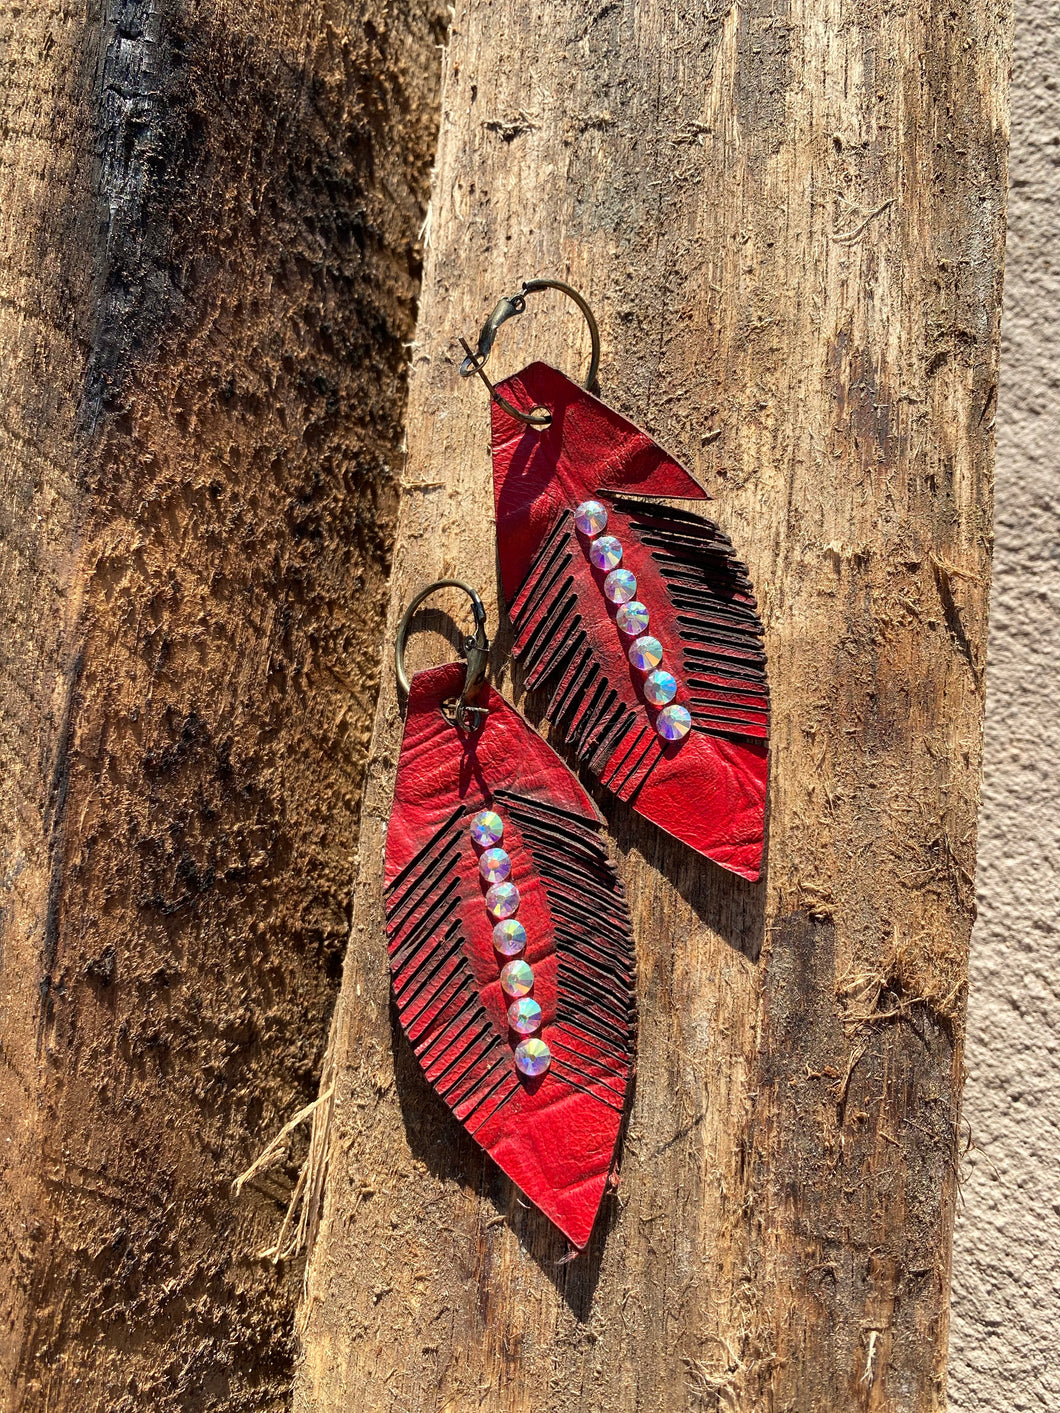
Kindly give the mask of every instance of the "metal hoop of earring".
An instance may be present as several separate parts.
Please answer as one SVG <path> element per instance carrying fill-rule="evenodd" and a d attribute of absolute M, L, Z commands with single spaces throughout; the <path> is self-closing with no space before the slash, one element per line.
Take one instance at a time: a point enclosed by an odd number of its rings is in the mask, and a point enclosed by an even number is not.
<path fill-rule="evenodd" d="M 535 409 L 527 413 L 518 410 L 499 393 L 484 371 L 501 325 L 508 319 L 526 311 L 526 295 L 548 289 L 555 289 L 573 300 L 585 318 L 591 341 L 591 355 L 589 371 L 583 386 L 589 391 L 596 382 L 601 350 L 599 328 L 591 308 L 581 293 L 565 282 L 546 278 L 537 278 L 522 282 L 519 291 L 500 300 L 481 329 L 477 349 L 474 353 L 463 337 L 459 341 L 466 354 L 459 371 L 463 378 L 477 373 L 489 391 L 491 398 L 513 417 L 527 425 L 543 429 L 551 424 L 553 414 L 546 409 L 539 413 Z"/>
<path fill-rule="evenodd" d="M 463 687 L 458 699 L 445 701 L 442 706 L 448 718 L 462 731 L 476 731 L 483 725 L 489 713 L 488 707 L 471 705 L 488 681 L 488 661 L 490 642 L 486 634 L 486 610 L 479 594 L 465 582 L 453 579 L 441 579 L 431 583 L 421 590 L 404 611 L 398 627 L 395 645 L 395 662 L 397 681 L 400 690 L 407 698 L 410 686 L 405 666 L 405 650 L 412 618 L 424 601 L 437 590 L 448 587 L 459 589 L 470 598 L 475 627 L 474 633 L 463 637 L 461 646 L 467 665 Z"/>

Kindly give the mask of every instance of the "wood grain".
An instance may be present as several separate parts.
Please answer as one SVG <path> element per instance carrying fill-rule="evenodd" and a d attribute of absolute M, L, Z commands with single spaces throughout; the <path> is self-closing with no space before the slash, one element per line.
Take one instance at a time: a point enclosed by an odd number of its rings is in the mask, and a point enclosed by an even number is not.
<path fill-rule="evenodd" d="M 749 564 L 764 619 L 774 717 L 767 877 L 752 887 L 706 865 L 598 792 L 628 890 L 638 940 L 639 1070 L 620 1183 L 584 1256 L 568 1263 L 561 1241 L 449 1122 L 395 1031 L 389 1006 L 380 867 L 401 720 L 387 661 L 366 785 L 354 920 L 333 1038 L 337 1072 L 325 1217 L 311 1262 L 297 1409 L 444 1410 L 941 1409 L 967 948 L 971 916 L 991 515 L 992 424 L 1002 255 L 1008 17 L 1005 4 L 894 6 L 869 0 L 751 0 L 741 6 L 479 0 L 456 11 L 444 76 L 443 117 L 409 415 L 409 451 L 392 580 L 389 627 L 417 587 L 440 574 L 468 577 L 495 603 L 487 410 L 481 385 L 458 380 L 456 344 L 521 277 L 557 275 L 587 293 L 603 326 L 602 395 L 681 458 L 716 499 L 709 510 Z M 577 319 L 558 297 L 540 296 L 499 339 L 496 375 L 541 356 L 574 371 L 587 355 Z M 420 662 L 445 659 L 440 642 L 419 638 Z"/>
<path fill-rule="evenodd" d="M 256 1257 L 273 1236 L 296 1169 L 281 1166 L 234 1208 L 228 1184 L 315 1090 L 349 920 L 360 782 L 374 697 L 411 334 L 428 172 L 436 138 L 439 16 L 431 5 L 309 0 L 39 0 L 0 7 L 0 345 L 4 391 L 0 422 L 0 1126 L 0 1212 L 6 1252 L 0 1284 L 0 1408 L 111 1413 L 282 1409 L 288 1394 L 297 1272 L 277 1271 Z"/>

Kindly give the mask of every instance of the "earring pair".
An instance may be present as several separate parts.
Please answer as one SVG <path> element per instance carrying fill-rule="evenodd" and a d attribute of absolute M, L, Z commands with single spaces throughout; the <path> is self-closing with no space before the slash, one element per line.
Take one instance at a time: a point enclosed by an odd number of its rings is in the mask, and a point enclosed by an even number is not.
<path fill-rule="evenodd" d="M 544 740 L 489 683 L 485 608 L 476 590 L 458 580 L 443 580 L 424 588 L 403 614 L 397 638 L 397 676 L 408 702 L 385 860 L 387 931 L 393 989 L 401 1024 L 432 1086 L 478 1143 L 579 1250 L 587 1242 L 612 1168 L 634 1057 L 636 1018 L 632 929 L 624 895 L 600 834 L 602 817 L 578 781 Z M 497 546 L 502 589 L 527 690 L 547 689 L 549 720 L 601 784 L 654 824 L 727 869 L 753 881 L 759 874 L 763 844 L 769 712 L 762 632 L 747 571 L 715 523 L 669 500 L 704 501 L 708 496 L 680 465 L 643 432 L 592 394 L 601 347 L 596 321 L 583 296 L 561 281 L 536 279 L 499 301 L 459 371 L 482 378 L 490 392 Z M 540 361 L 495 385 L 484 372 L 502 323 L 524 312 L 528 295 L 554 288 L 574 299 L 589 325 L 593 357 L 584 387 Z M 471 599 L 475 628 L 463 641 L 464 660 L 406 677 L 403 654 L 412 616 L 429 594 L 453 586 Z"/>

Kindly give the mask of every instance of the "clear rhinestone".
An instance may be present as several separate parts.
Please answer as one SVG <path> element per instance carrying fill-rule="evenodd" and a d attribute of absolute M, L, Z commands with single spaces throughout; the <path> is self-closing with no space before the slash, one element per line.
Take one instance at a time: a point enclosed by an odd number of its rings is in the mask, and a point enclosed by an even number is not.
<path fill-rule="evenodd" d="M 517 1069 L 523 1074 L 529 1077 L 536 1077 L 545 1073 L 551 1064 L 551 1054 L 548 1045 L 538 1037 L 522 1040 L 515 1048 L 514 1057 Z"/>
<path fill-rule="evenodd" d="M 614 537 L 605 535 L 593 541 L 590 546 L 590 558 L 593 565 L 600 570 L 613 570 L 621 560 L 623 551 L 620 542 Z"/>
<path fill-rule="evenodd" d="M 646 698 L 651 705 L 661 707 L 672 701 L 677 691 L 677 683 L 673 675 L 663 669 L 656 669 L 651 672 L 643 683 L 643 691 Z"/>
<path fill-rule="evenodd" d="M 597 536 L 606 528 L 608 518 L 606 508 L 599 502 L 592 499 L 579 505 L 575 511 L 575 523 L 578 530 L 588 536 Z"/>
<path fill-rule="evenodd" d="M 498 919 L 504 919 L 512 917 L 519 907 L 520 898 L 518 889 L 512 884 L 508 882 L 501 882 L 491 886 L 487 892 L 485 898 L 487 909 Z"/>
<path fill-rule="evenodd" d="M 628 653 L 630 662 L 641 671 L 647 672 L 659 665 L 663 657 L 663 651 L 660 642 L 654 636 L 645 636 L 636 639 L 630 647 Z"/>
<path fill-rule="evenodd" d="M 511 861 L 507 852 L 500 848 L 494 847 L 485 851 L 479 860 L 479 871 L 484 880 L 492 884 L 500 883 L 509 877 L 511 870 Z"/>
<path fill-rule="evenodd" d="M 521 923 L 515 919 L 510 918 L 496 924 L 493 930 L 493 942 L 496 949 L 500 954 L 507 956 L 515 956 L 524 949 L 527 943 L 527 935 L 525 929 Z"/>
<path fill-rule="evenodd" d="M 486 848 L 497 843 L 503 835 L 503 821 L 497 813 L 491 810 L 482 810 L 474 815 L 471 820 L 470 831 L 473 842 L 481 847 Z"/>
<path fill-rule="evenodd" d="M 607 575 L 604 581 L 603 588 L 605 595 L 609 601 L 618 604 L 623 604 L 633 599 L 637 591 L 637 581 L 635 575 L 627 569 L 616 569 Z"/>
<path fill-rule="evenodd" d="M 511 998 L 517 999 L 525 996 L 533 989 L 534 977 L 532 969 L 526 961 L 521 959 L 509 962 L 500 971 L 500 982 L 503 990 Z"/>
<path fill-rule="evenodd" d="M 683 706 L 675 704 L 666 707 L 661 711 L 656 719 L 655 728 L 659 735 L 669 741 L 675 741 L 684 738 L 688 733 L 691 727 L 691 716 L 687 709 Z"/>
<path fill-rule="evenodd" d="M 513 1002 L 508 1008 L 507 1016 L 510 1027 L 521 1035 L 529 1035 L 539 1029 L 541 1024 L 541 1006 L 534 1000 L 527 997 Z"/>
<path fill-rule="evenodd" d="M 625 634 L 632 637 L 644 633 L 649 623 L 649 612 L 644 604 L 635 600 L 627 603 L 620 607 L 616 615 L 616 623 L 620 630 Z"/>

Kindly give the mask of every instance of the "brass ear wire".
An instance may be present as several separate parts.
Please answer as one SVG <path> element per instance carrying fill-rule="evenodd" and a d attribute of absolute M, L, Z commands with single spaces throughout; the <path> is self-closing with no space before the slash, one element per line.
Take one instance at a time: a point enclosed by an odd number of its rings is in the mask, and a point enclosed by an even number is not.
<path fill-rule="evenodd" d="M 487 618 L 485 607 L 478 593 L 463 581 L 444 579 L 430 583 L 415 597 L 404 611 L 398 627 L 395 646 L 395 662 L 398 687 L 404 695 L 408 695 L 410 685 L 405 666 L 405 650 L 411 619 L 425 600 L 438 589 L 452 587 L 462 590 L 470 598 L 475 627 L 474 633 L 463 638 L 462 649 L 467 665 L 464 684 L 459 699 L 453 703 L 451 721 L 462 731 L 475 731 L 483 725 L 490 710 L 486 707 L 470 705 L 487 683 L 490 643 L 485 630 Z"/>
<path fill-rule="evenodd" d="M 512 295 L 502 297 L 483 326 L 479 337 L 477 349 L 474 353 L 463 336 L 459 341 L 466 354 L 459 371 L 463 378 L 477 373 L 488 389 L 491 397 L 513 417 L 527 425 L 545 427 L 551 424 L 552 416 L 548 411 L 524 413 L 518 410 L 499 393 L 484 371 L 501 325 L 510 318 L 525 312 L 527 294 L 553 288 L 568 296 L 577 304 L 587 323 L 592 346 L 589 372 L 584 385 L 588 391 L 596 381 L 600 356 L 600 338 L 598 324 L 585 298 L 574 288 L 562 281 L 540 278 L 523 282 L 519 291 Z"/>

